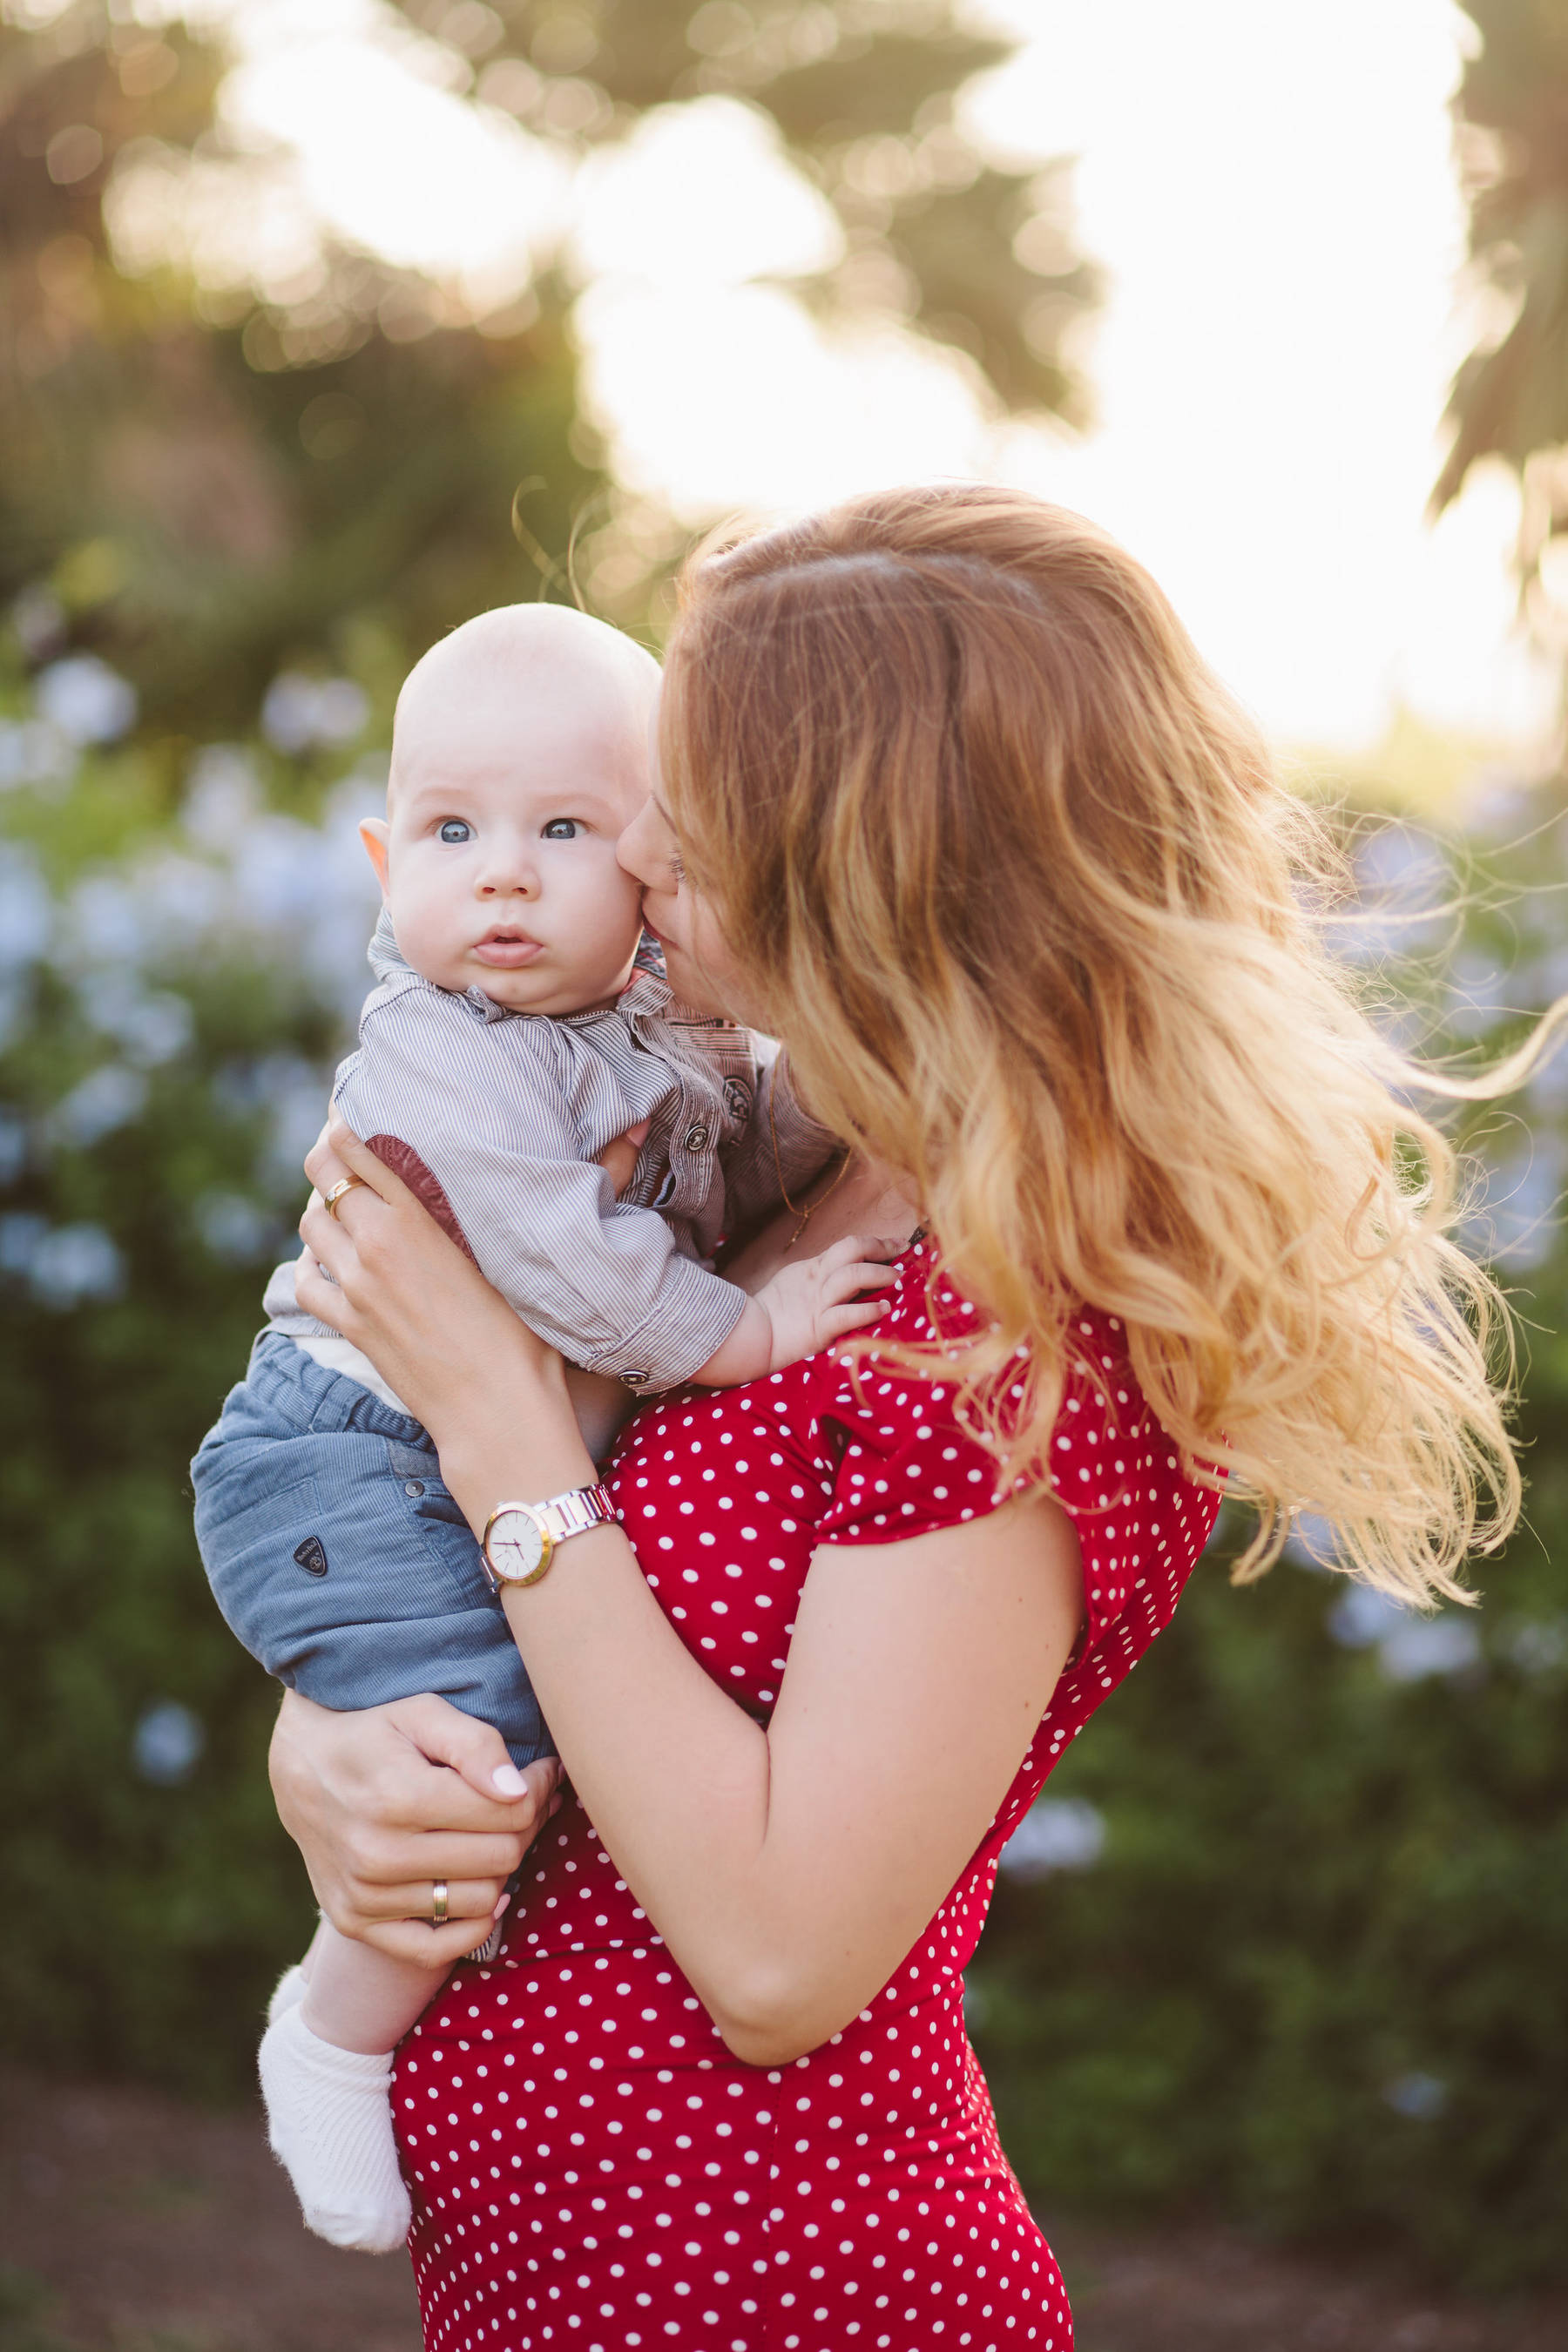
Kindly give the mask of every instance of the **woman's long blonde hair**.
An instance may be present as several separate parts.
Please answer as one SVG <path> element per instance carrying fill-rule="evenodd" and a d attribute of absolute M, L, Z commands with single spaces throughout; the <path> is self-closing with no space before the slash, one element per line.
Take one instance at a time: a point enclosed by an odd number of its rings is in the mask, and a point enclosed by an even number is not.
<path fill-rule="evenodd" d="M 695 559 L 667 660 L 661 754 L 683 854 L 787 1045 L 800 1091 L 830 1127 L 911 1181 L 951 1276 L 994 1318 L 962 1365 L 972 1402 L 1007 1467 L 1038 1478 L 1072 1355 L 1077 1301 L 1121 1318 L 1137 1381 L 1191 1465 L 1257 1507 L 1259 1528 L 1237 1572 L 1261 1574 L 1301 1514 L 1330 1522 L 1341 1566 L 1404 1598 L 1466 1597 L 1455 1580 L 1469 1550 L 1497 1546 L 1518 1517 L 1521 1487 L 1496 1376 L 1510 1370 L 1508 1318 L 1489 1277 L 1445 1236 L 1456 1205 L 1451 1147 L 1402 1095 L 1415 1075 L 1378 1036 L 1325 947 L 1315 892 L 1332 856 L 1322 824 L 1279 784 L 1258 733 L 1213 677 L 1151 577 L 1105 534 L 1077 515 L 1000 488 L 940 487 L 873 495 Z M 1018 1347 L 1028 1350 L 1021 1421 L 1005 1436 L 998 1400 L 1019 1378 Z"/>

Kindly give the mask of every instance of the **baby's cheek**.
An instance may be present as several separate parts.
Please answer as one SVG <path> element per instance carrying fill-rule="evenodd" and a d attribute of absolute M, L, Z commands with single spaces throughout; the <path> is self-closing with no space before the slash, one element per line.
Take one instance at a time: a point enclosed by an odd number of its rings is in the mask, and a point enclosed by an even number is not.
<path fill-rule="evenodd" d="M 440 887 L 416 876 L 403 879 L 395 874 L 387 906 L 399 950 L 405 962 L 437 985 L 462 987 L 467 984 L 457 970 L 464 944 L 464 918 L 468 911 L 466 895 L 453 886 Z"/>
<path fill-rule="evenodd" d="M 615 861 L 612 845 L 606 845 L 608 858 L 595 858 L 591 873 L 585 860 L 583 873 L 574 878 L 571 935 L 583 959 L 617 970 L 634 951 L 642 929 L 640 886 Z"/>

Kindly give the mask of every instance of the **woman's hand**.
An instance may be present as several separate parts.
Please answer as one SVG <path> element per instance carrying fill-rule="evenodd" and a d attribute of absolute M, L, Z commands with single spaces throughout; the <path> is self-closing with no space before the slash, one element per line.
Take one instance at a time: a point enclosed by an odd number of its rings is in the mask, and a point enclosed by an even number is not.
<path fill-rule="evenodd" d="M 596 1162 L 609 1173 L 616 1198 L 623 1197 L 633 1178 L 643 1144 L 651 1129 L 651 1119 L 644 1118 L 632 1126 L 595 1156 Z M 304 1163 L 308 1174 L 317 1163 L 317 1155 L 323 1168 L 330 1164 L 332 1118 L 330 1111 Z M 323 1192 L 330 1186 L 319 1186 Z"/>
<path fill-rule="evenodd" d="M 278 1814 L 301 1851 L 319 1904 L 339 1932 L 435 1970 L 446 1970 L 487 1937 L 507 1880 L 535 1835 L 560 1805 L 561 1762 L 547 1758 L 518 1772 L 496 1730 L 430 1695 L 358 1712 L 332 1713 L 291 1692 L 285 1695 L 271 1745 L 270 1769 Z M 436 1929 L 428 1925 L 437 1880 L 447 1883 L 448 1925 Z"/>
<path fill-rule="evenodd" d="M 403 1182 L 335 1117 L 304 1163 L 315 1189 L 299 1225 L 310 1256 L 295 1274 L 298 1302 L 362 1349 L 441 1447 L 444 1435 L 499 1395 L 542 1389 L 558 1396 L 566 1413 L 563 1360 L 521 1321 Z M 359 1180 L 332 1213 L 326 1210 L 323 1195 L 345 1176 Z"/>

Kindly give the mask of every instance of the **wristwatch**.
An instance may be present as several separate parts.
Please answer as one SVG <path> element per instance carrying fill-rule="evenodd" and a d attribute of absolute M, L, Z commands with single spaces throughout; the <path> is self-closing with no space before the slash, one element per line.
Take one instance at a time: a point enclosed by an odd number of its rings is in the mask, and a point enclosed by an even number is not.
<path fill-rule="evenodd" d="M 501 1502 L 490 1512 L 480 1544 L 485 1572 L 492 1591 L 500 1593 L 505 1587 L 532 1585 L 545 1575 L 558 1543 L 617 1517 L 613 1500 L 603 1484 L 570 1491 L 541 1503 Z"/>

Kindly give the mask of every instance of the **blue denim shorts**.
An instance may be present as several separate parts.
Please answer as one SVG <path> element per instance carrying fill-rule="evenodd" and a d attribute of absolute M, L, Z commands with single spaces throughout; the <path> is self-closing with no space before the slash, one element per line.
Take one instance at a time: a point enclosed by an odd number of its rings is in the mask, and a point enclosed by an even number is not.
<path fill-rule="evenodd" d="M 266 1331 L 256 1341 L 246 1379 L 231 1391 L 192 1465 L 197 1541 L 216 1601 L 232 1631 L 273 1676 L 322 1706 L 345 1711 L 431 1691 L 496 1727 L 520 1766 L 552 1751 L 552 1744 L 499 1601 L 489 1591 L 474 1536 L 440 1475 L 435 1448 L 421 1423 L 393 1410 L 352 1378 L 325 1368 L 282 1334 Z"/>

